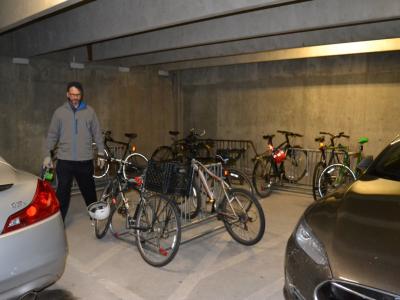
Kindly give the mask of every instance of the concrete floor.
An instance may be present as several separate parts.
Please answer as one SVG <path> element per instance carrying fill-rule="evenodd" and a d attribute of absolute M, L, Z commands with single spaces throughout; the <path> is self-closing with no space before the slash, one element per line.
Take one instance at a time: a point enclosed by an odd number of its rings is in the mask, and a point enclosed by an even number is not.
<path fill-rule="evenodd" d="M 85 210 L 84 203 L 80 195 L 74 195 L 66 222 L 66 228 L 69 250 L 65 272 L 59 281 L 39 295 L 39 299 L 94 299 L 98 300 L 125 299 L 260 299 L 280 300 L 284 299 L 282 291 L 284 279 L 283 267 L 286 242 L 302 212 L 312 202 L 312 198 L 308 196 L 284 192 L 274 192 L 271 196 L 261 201 L 266 217 L 267 225 L 265 235 L 259 243 L 251 247 L 241 245 L 234 241 L 224 229 L 182 245 L 175 259 L 164 268 L 155 268 L 144 262 L 134 244 L 114 238 L 109 232 L 103 240 L 97 240 Z"/>

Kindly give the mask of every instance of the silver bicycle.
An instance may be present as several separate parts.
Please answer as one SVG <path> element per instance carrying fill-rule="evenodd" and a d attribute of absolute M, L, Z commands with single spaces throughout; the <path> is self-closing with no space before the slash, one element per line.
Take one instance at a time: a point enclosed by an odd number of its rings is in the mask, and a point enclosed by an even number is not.
<path fill-rule="evenodd" d="M 238 188 L 231 188 L 227 182 L 222 177 L 218 176 L 209 170 L 206 165 L 195 159 L 191 159 L 191 172 L 187 173 L 193 188 L 199 185 L 198 190 L 207 197 L 206 203 L 206 207 L 201 207 L 203 201 L 198 201 L 190 203 L 191 209 L 200 210 L 216 214 L 218 219 L 222 221 L 226 229 L 233 239 L 242 244 L 247 245 L 254 245 L 262 239 L 265 231 L 265 216 L 262 208 L 256 197 L 247 190 Z M 190 196 L 188 199 L 199 199 Z"/>

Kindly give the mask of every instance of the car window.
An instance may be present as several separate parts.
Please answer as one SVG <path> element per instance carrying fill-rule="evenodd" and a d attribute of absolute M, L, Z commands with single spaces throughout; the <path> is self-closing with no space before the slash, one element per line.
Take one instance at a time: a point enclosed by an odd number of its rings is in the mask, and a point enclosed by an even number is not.
<path fill-rule="evenodd" d="M 376 176 L 389 179 L 400 181 L 400 140 L 393 143 L 386 148 L 378 157 L 370 173 Z"/>

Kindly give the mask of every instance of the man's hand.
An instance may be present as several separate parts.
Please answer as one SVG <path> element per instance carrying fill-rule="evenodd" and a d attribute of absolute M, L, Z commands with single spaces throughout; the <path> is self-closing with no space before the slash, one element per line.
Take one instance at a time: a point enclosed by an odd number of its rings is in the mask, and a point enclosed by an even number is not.
<path fill-rule="evenodd" d="M 44 158 L 43 164 L 43 168 L 53 168 L 53 164 L 52 160 L 50 156 L 48 156 Z"/>
<path fill-rule="evenodd" d="M 104 153 L 98 153 L 97 162 L 97 166 L 101 169 L 103 169 L 105 164 L 105 159 L 106 159 L 104 155 Z"/>

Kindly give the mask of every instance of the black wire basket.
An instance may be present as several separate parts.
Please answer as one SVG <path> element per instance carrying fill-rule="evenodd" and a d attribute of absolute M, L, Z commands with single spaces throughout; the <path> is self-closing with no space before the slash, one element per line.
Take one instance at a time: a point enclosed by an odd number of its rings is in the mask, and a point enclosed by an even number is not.
<path fill-rule="evenodd" d="M 190 192 L 193 173 L 193 171 L 190 165 L 174 161 L 162 162 L 151 160 L 148 163 L 148 165 L 145 176 L 145 189 L 151 191 L 163 194 L 170 195 L 175 195 L 188 196 Z"/>

